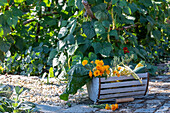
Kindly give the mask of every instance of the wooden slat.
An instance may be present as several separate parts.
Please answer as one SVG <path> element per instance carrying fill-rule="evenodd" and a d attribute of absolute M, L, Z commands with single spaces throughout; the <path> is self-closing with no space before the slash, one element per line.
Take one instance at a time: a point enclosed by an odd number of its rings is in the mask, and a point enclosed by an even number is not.
<path fill-rule="evenodd" d="M 113 93 L 124 92 L 133 91 L 137 91 L 146 90 L 146 86 L 139 86 L 135 87 L 129 87 L 123 88 L 109 89 L 102 90 L 101 89 L 100 94 L 106 94 Z"/>
<path fill-rule="evenodd" d="M 140 80 L 127 81 L 123 82 L 109 83 L 101 84 L 101 88 L 105 88 L 118 87 L 126 86 L 139 85 L 146 85 L 147 83 L 147 79 L 143 80 L 142 79 L 142 84 L 138 81 Z"/>
<path fill-rule="evenodd" d="M 134 92 L 126 93 L 112 94 L 104 95 L 100 95 L 100 99 L 108 98 L 112 98 L 117 97 L 115 98 L 119 97 L 123 97 L 137 95 L 144 95 L 145 91 L 137 91 L 139 92 Z"/>
<path fill-rule="evenodd" d="M 125 80 L 134 79 L 134 77 L 132 76 L 119 76 L 121 77 L 113 76 L 115 77 L 110 77 L 106 79 L 105 78 L 101 78 L 101 82 L 106 82 L 120 80 Z M 137 75 L 141 78 L 147 78 L 147 73 L 140 73 Z"/>

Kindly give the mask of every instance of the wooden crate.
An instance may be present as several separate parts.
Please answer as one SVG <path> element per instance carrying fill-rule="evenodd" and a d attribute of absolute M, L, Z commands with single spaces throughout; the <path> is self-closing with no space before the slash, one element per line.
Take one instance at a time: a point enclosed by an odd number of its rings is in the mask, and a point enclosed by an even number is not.
<path fill-rule="evenodd" d="M 121 98 L 126 98 L 133 97 L 141 95 L 146 95 L 148 89 L 149 81 L 149 77 L 148 73 L 141 73 L 137 75 L 142 79 L 142 85 L 139 81 L 139 80 L 134 79 L 133 76 L 123 76 L 117 77 L 117 76 L 106 78 L 108 79 L 102 78 L 93 78 L 92 81 L 87 84 L 88 93 L 91 100 L 93 100 L 95 102 L 102 102 L 111 101 L 116 98 L 116 99 Z"/>

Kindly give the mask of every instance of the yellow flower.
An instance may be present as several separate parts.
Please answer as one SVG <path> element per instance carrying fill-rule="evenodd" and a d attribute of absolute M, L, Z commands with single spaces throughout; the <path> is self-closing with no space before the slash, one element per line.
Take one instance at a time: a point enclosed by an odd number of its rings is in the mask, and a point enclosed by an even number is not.
<path fill-rule="evenodd" d="M 105 72 L 109 75 L 110 74 L 110 70 L 108 70 Z"/>
<path fill-rule="evenodd" d="M 4 68 L 1 66 L 0 65 L 0 69 L 3 73 Z"/>
<path fill-rule="evenodd" d="M 111 108 L 113 111 L 116 110 L 116 106 L 113 104 L 112 103 Z"/>
<path fill-rule="evenodd" d="M 95 64 L 98 65 L 99 65 L 103 66 L 104 64 L 103 60 L 95 60 Z"/>
<path fill-rule="evenodd" d="M 92 71 L 90 69 L 89 74 L 90 78 L 92 78 Z"/>
<path fill-rule="evenodd" d="M 105 65 L 104 67 L 106 71 L 108 70 L 110 66 L 109 65 Z"/>
<path fill-rule="evenodd" d="M 82 65 L 85 66 L 88 62 L 88 60 L 83 60 Z"/>
<path fill-rule="evenodd" d="M 110 110 L 110 106 L 107 104 L 106 103 L 105 109 Z"/>
<path fill-rule="evenodd" d="M 116 109 L 118 109 L 118 104 L 115 104 Z"/>
<path fill-rule="evenodd" d="M 93 61 L 89 62 L 93 64 L 95 62 Z"/>
<path fill-rule="evenodd" d="M 96 68 L 98 70 L 102 70 L 102 66 L 101 65 L 97 65 Z"/>
<path fill-rule="evenodd" d="M 94 75 L 95 77 L 100 75 L 100 71 L 99 70 L 95 70 L 97 71 L 94 71 Z"/>

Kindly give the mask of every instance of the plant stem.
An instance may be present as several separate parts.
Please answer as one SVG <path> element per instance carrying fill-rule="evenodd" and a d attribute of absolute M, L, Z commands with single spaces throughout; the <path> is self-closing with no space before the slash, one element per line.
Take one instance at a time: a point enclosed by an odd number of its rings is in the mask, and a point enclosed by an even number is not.
<path fill-rule="evenodd" d="M 112 6 L 111 10 L 112 22 L 112 26 L 113 24 L 112 30 L 116 29 L 115 28 L 115 24 L 113 12 L 113 8 Z"/>
<path fill-rule="evenodd" d="M 110 33 L 110 28 L 109 26 L 108 31 L 107 38 L 109 43 L 111 43 L 110 38 L 109 31 Z"/>

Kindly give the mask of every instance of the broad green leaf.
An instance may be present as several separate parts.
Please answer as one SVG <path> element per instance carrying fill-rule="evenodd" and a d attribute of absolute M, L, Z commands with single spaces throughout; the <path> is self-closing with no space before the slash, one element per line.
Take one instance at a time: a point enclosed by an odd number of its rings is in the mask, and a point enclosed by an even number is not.
<path fill-rule="evenodd" d="M 67 42 L 66 43 L 70 45 L 75 43 L 75 40 L 73 35 L 71 34 L 70 34 L 63 40 Z"/>
<path fill-rule="evenodd" d="M 120 7 L 118 6 L 114 6 L 113 9 L 113 11 L 117 13 L 119 15 L 123 14 L 122 13 L 122 11 Z"/>
<path fill-rule="evenodd" d="M 5 55 L 5 53 L 0 50 L 0 61 L 4 61 Z"/>
<path fill-rule="evenodd" d="M 139 0 L 140 3 L 142 3 L 147 7 L 152 6 L 153 5 L 151 0 Z"/>
<path fill-rule="evenodd" d="M 159 30 L 155 30 L 153 31 L 152 32 L 153 36 L 157 39 L 156 40 L 160 41 L 161 37 L 161 32 Z"/>
<path fill-rule="evenodd" d="M 15 7 L 13 7 L 12 10 L 13 15 L 16 16 L 22 16 L 23 15 L 22 11 L 18 9 Z"/>
<path fill-rule="evenodd" d="M 14 43 L 14 40 L 12 36 L 6 36 L 7 41 L 10 43 Z"/>
<path fill-rule="evenodd" d="M 130 4 L 130 2 L 128 5 L 130 8 L 132 12 L 133 13 L 137 11 L 137 5 L 134 3 Z"/>
<path fill-rule="evenodd" d="M 53 68 L 52 66 L 49 70 L 49 77 L 54 77 L 54 73 Z"/>
<path fill-rule="evenodd" d="M 61 38 L 67 35 L 68 29 L 66 27 L 62 27 L 59 32 L 58 37 L 59 38 Z"/>
<path fill-rule="evenodd" d="M 103 46 L 101 50 L 98 52 L 104 57 L 110 57 L 110 54 L 112 50 L 112 45 L 110 43 L 106 42 L 101 44 L 103 45 L 101 46 Z"/>
<path fill-rule="evenodd" d="M 74 6 L 75 4 L 75 0 L 68 0 L 68 6 Z"/>
<path fill-rule="evenodd" d="M 155 22 L 152 18 L 151 16 L 147 16 L 147 19 L 153 27 L 154 23 L 155 25 Z"/>
<path fill-rule="evenodd" d="M 75 3 L 78 8 L 80 11 L 83 10 L 84 6 L 82 3 L 82 0 L 75 0 Z"/>
<path fill-rule="evenodd" d="M 131 9 L 128 7 L 124 7 L 123 10 L 127 15 L 131 15 Z"/>
<path fill-rule="evenodd" d="M 146 58 L 140 53 L 140 51 L 136 48 L 134 48 L 135 53 L 137 54 L 144 59 Z"/>
<path fill-rule="evenodd" d="M 112 5 L 116 4 L 118 1 L 119 0 L 112 0 Z"/>
<path fill-rule="evenodd" d="M 110 22 L 106 20 L 104 20 L 103 22 L 102 20 L 102 25 L 107 28 L 111 27 L 110 26 Z"/>
<path fill-rule="evenodd" d="M 69 56 L 74 54 L 78 47 L 78 46 L 79 45 L 75 44 L 73 45 L 72 45 L 68 48 L 67 53 Z"/>
<path fill-rule="evenodd" d="M 79 55 L 74 55 L 72 58 L 72 65 L 81 64 L 82 57 Z"/>
<path fill-rule="evenodd" d="M 95 53 L 91 52 L 88 54 L 89 59 L 92 61 L 96 60 L 97 59 L 97 55 Z"/>
<path fill-rule="evenodd" d="M 95 14 L 97 11 L 105 11 L 107 7 L 107 4 L 106 3 L 102 3 L 98 5 L 97 5 L 93 7 L 92 6 L 92 10 Z"/>
<path fill-rule="evenodd" d="M 105 12 L 101 11 L 97 11 L 95 14 L 96 18 L 100 21 L 107 20 L 108 18 L 107 14 Z"/>
<path fill-rule="evenodd" d="M 11 17 L 10 16 L 7 20 L 8 25 L 12 26 L 14 29 L 18 21 L 18 18 L 15 16 Z"/>
<path fill-rule="evenodd" d="M 143 16 L 141 14 L 140 19 L 141 24 L 142 23 L 146 23 L 147 21 L 147 19 Z"/>
<path fill-rule="evenodd" d="M 6 52 L 10 49 L 11 45 L 5 41 L 2 40 L 2 38 L 0 38 L 0 49 L 2 52 Z"/>
<path fill-rule="evenodd" d="M 96 34 L 92 23 L 90 22 L 84 22 L 82 25 L 83 32 L 87 37 L 89 39 L 93 38 Z"/>
<path fill-rule="evenodd" d="M 66 20 L 62 20 L 61 23 L 61 27 L 65 27 L 67 25 L 67 21 Z"/>
<path fill-rule="evenodd" d="M 15 42 L 16 40 L 15 45 L 19 50 L 23 50 L 25 46 L 25 43 L 23 39 L 17 36 L 16 35 Z"/>
<path fill-rule="evenodd" d="M 55 19 L 51 19 L 47 21 L 47 23 L 48 27 L 49 27 L 53 26 L 57 24 L 57 20 Z"/>
<path fill-rule="evenodd" d="M 101 22 L 97 21 L 95 21 L 94 24 L 94 26 L 96 34 L 102 35 L 101 34 L 105 33 L 105 29 L 102 24 Z"/>
<path fill-rule="evenodd" d="M 87 0 L 89 4 L 95 4 L 96 0 Z"/>
<path fill-rule="evenodd" d="M 70 33 L 71 35 L 74 31 L 76 27 L 77 23 L 76 18 L 70 29 Z"/>
<path fill-rule="evenodd" d="M 109 33 L 110 36 L 115 36 L 116 39 L 118 39 L 118 35 L 117 30 L 111 30 Z"/>
<path fill-rule="evenodd" d="M 0 2 L 0 6 L 3 6 L 7 4 L 8 3 L 7 0 L 1 0 Z"/>
<path fill-rule="evenodd" d="M 111 0 L 104 0 L 107 2 L 111 2 Z"/>
<path fill-rule="evenodd" d="M 94 48 L 95 54 L 98 54 L 102 48 L 102 44 L 98 42 L 94 42 L 93 44 L 92 42 L 92 47 Z"/>
<path fill-rule="evenodd" d="M 119 6 L 123 8 L 123 7 L 127 6 L 127 4 L 125 0 L 120 0 L 119 2 Z"/>

